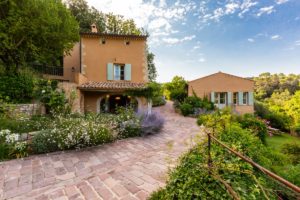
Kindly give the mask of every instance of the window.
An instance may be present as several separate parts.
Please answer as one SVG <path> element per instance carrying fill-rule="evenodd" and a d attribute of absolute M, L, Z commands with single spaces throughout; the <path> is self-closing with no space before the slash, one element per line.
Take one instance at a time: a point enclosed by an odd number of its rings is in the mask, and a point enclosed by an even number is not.
<path fill-rule="evenodd" d="M 220 104 L 226 104 L 226 93 L 220 93 L 220 102 L 219 100 Z"/>
<path fill-rule="evenodd" d="M 124 80 L 125 76 L 125 69 L 124 71 L 125 66 L 123 65 L 118 64 L 114 64 L 114 80 Z"/>
<path fill-rule="evenodd" d="M 246 105 L 248 104 L 248 92 L 243 92 L 243 104 Z"/>
<path fill-rule="evenodd" d="M 215 102 L 213 103 L 218 104 L 219 104 L 219 93 L 215 93 L 214 96 L 215 94 Z"/>
<path fill-rule="evenodd" d="M 224 92 L 220 92 L 222 93 L 215 93 L 215 102 L 213 103 L 218 104 L 226 104 L 226 93 Z"/>
<path fill-rule="evenodd" d="M 233 94 L 233 104 L 237 105 L 238 103 L 238 94 L 239 93 L 235 92 Z"/>

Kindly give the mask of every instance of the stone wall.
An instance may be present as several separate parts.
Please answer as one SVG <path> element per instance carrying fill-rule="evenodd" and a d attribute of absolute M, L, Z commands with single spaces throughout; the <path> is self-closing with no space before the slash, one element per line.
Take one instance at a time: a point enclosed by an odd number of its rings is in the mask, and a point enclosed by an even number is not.
<path fill-rule="evenodd" d="M 80 105 L 80 101 L 81 95 L 79 90 L 77 89 L 78 85 L 75 83 L 67 82 L 61 82 L 58 84 L 58 88 L 62 89 L 65 93 L 65 94 L 69 101 L 72 99 L 71 95 L 75 94 L 75 98 L 73 99 L 72 106 L 72 112 L 76 112 L 80 113 L 81 111 Z"/>
<path fill-rule="evenodd" d="M 21 115 L 31 116 L 34 115 L 40 115 L 45 114 L 45 109 L 43 105 L 35 103 L 36 104 L 17 104 L 11 105 L 9 109 L 11 114 L 16 115 L 14 116 Z"/>

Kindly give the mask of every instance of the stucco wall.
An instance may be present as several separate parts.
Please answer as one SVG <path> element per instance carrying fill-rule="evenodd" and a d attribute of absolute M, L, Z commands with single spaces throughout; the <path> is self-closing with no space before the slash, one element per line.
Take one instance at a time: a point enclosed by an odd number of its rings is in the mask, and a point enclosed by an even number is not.
<path fill-rule="evenodd" d="M 108 93 L 98 92 L 84 92 L 84 112 L 92 112 L 96 113 L 99 112 L 99 100 L 101 97 L 104 98 L 108 95 L 119 94 L 123 94 L 121 93 L 114 93 L 106 92 Z M 138 97 L 137 99 L 138 103 L 138 112 L 142 112 L 143 113 L 147 112 L 147 99 L 142 97 Z"/>
<path fill-rule="evenodd" d="M 254 90 L 254 82 L 250 80 L 245 79 L 229 75 L 222 73 L 216 73 L 216 74 L 192 81 L 189 82 L 188 90 L 188 94 L 191 95 L 193 94 L 193 90 L 199 97 L 204 97 L 205 95 L 209 97 L 211 92 L 249 92 L 253 92 Z"/>
<path fill-rule="evenodd" d="M 188 92 L 189 96 L 193 95 L 193 90 L 200 98 L 207 97 L 210 99 L 211 92 L 253 92 L 254 90 L 254 83 L 253 81 L 227 74 L 219 72 L 220 73 L 213 74 L 209 76 L 194 80 L 195 81 L 190 81 L 188 87 Z M 253 113 L 254 111 L 254 106 L 252 105 L 235 105 L 232 109 L 241 114 L 248 113 Z"/>
<path fill-rule="evenodd" d="M 98 37 L 81 37 L 82 45 L 82 61 L 82 71 L 86 76 L 89 81 L 107 81 L 107 64 L 110 63 L 131 64 L 131 82 L 142 83 L 147 81 L 146 54 L 145 55 L 146 44 L 146 40 L 137 40 L 131 39 L 129 45 L 125 45 L 126 39 L 118 38 L 105 38 L 105 44 L 101 43 L 102 38 Z"/>
<path fill-rule="evenodd" d="M 254 113 L 254 106 L 246 105 L 242 105 L 238 106 L 234 106 L 234 110 L 240 114 L 250 113 Z"/>
<path fill-rule="evenodd" d="M 76 43 L 73 48 L 69 53 L 64 56 L 63 67 L 64 65 L 64 74 L 63 78 L 68 81 L 73 82 L 75 81 L 75 74 L 80 72 L 80 44 L 78 43 Z"/>

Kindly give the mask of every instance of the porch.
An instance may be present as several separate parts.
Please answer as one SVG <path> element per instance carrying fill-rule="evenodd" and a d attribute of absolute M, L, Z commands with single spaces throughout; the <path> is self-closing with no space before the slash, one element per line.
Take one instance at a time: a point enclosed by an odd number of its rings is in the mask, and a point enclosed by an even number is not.
<path fill-rule="evenodd" d="M 217 92 L 211 92 L 211 97 L 210 95 L 211 102 L 213 102 L 217 108 L 221 109 L 226 107 L 230 107 L 235 111 L 242 113 L 245 111 L 253 110 L 254 99 L 252 91 L 232 91 L 228 92 L 221 91 Z"/>
<path fill-rule="evenodd" d="M 145 97 L 134 97 L 126 94 L 126 91 L 134 89 L 139 89 L 144 87 L 144 84 L 140 84 L 136 83 L 136 84 L 128 82 L 87 82 L 89 83 L 82 84 L 79 88 L 81 92 L 82 105 L 84 112 L 103 113 L 115 113 L 118 107 L 129 107 L 133 108 L 137 112 L 142 113 L 146 113 L 152 108 L 149 108 L 149 103 Z"/>

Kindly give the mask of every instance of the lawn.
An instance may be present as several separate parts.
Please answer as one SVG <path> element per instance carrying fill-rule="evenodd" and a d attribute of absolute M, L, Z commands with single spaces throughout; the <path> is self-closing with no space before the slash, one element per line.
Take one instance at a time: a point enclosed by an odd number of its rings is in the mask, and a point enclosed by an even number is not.
<path fill-rule="evenodd" d="M 298 137 L 292 136 L 288 134 L 283 134 L 279 135 L 275 135 L 271 137 L 267 137 L 267 145 L 271 148 L 275 150 L 280 152 L 284 144 L 289 143 L 295 142 L 300 145 L 300 138 Z"/>

